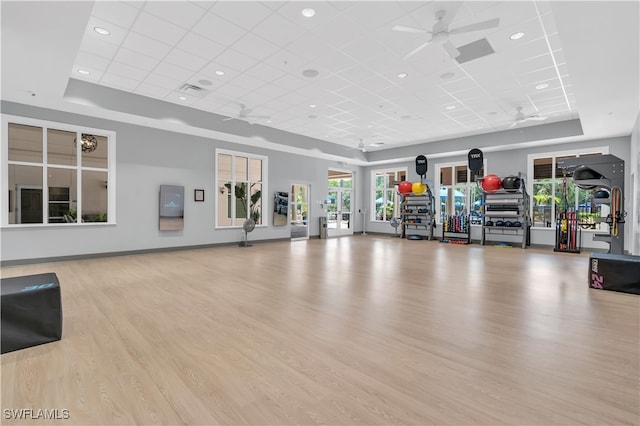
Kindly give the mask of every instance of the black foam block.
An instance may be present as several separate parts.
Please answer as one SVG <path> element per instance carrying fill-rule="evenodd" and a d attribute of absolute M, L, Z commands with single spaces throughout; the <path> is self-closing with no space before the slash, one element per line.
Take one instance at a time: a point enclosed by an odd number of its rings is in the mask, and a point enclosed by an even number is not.
<path fill-rule="evenodd" d="M 614 254 L 594 253 L 590 255 L 589 272 L 589 285 L 591 288 L 615 291 L 634 294 L 640 294 L 640 256 L 620 255 Z"/>
<path fill-rule="evenodd" d="M 60 340 L 62 335 L 62 314 L 60 285 L 55 273 L 47 273 L 35 275 L 0 279 L 1 307 L 1 353 L 5 353 L 54 341 Z"/>

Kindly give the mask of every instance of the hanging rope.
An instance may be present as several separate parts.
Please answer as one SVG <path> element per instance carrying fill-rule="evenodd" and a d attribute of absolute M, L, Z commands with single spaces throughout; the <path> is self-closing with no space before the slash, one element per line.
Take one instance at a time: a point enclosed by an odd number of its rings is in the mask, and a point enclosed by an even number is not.
<path fill-rule="evenodd" d="M 618 224 L 621 217 L 621 208 L 622 192 L 621 187 L 615 186 L 611 188 L 611 211 L 612 221 L 611 236 L 618 237 Z"/>

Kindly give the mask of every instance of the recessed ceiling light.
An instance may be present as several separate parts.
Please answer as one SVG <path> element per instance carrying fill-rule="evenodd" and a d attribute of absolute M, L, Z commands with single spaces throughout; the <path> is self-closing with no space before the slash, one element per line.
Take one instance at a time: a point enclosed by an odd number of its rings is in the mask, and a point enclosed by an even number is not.
<path fill-rule="evenodd" d="M 309 107 L 312 108 L 316 108 L 316 104 L 310 104 Z"/>
<path fill-rule="evenodd" d="M 402 79 L 407 77 L 409 75 L 406 73 L 399 73 L 397 76 L 397 77 Z"/>
<path fill-rule="evenodd" d="M 97 33 L 101 35 L 105 35 L 105 36 L 110 34 L 110 31 L 102 27 L 94 27 L 94 31 Z"/>
<path fill-rule="evenodd" d="M 313 78 L 318 76 L 319 75 L 319 71 L 314 69 L 307 69 L 302 72 L 302 74 L 303 76 L 309 78 Z"/>
<path fill-rule="evenodd" d="M 450 105 L 445 108 L 447 110 L 452 110 L 456 108 L 456 106 L 454 105 Z"/>
<path fill-rule="evenodd" d="M 266 120 L 267 123 L 272 123 L 272 120 Z"/>
<path fill-rule="evenodd" d="M 315 11 L 313 8 L 304 8 L 301 12 L 304 17 L 310 18 L 314 16 L 316 12 Z"/>
<path fill-rule="evenodd" d="M 524 33 L 522 32 L 517 32 L 513 34 L 508 37 L 512 40 L 517 40 L 523 37 L 524 35 Z"/>
<path fill-rule="evenodd" d="M 549 87 L 549 85 L 545 83 L 543 83 L 536 86 L 537 91 L 538 90 L 540 90 L 545 89 Z"/>
<path fill-rule="evenodd" d="M 225 75 L 225 72 L 220 70 L 216 70 L 218 71 L 215 71 L 215 74 L 219 76 L 221 76 Z"/>
<path fill-rule="evenodd" d="M 198 83 L 204 86 L 208 86 L 212 85 L 212 82 L 210 80 L 202 79 L 197 81 L 199 82 Z"/>
<path fill-rule="evenodd" d="M 445 72 L 447 73 L 443 73 L 440 77 L 443 79 L 449 79 L 454 77 L 456 75 L 452 72 Z"/>
<path fill-rule="evenodd" d="M 188 98 L 184 96 L 179 96 L 178 99 L 184 101 L 186 101 Z"/>
<path fill-rule="evenodd" d="M 79 69 L 76 71 L 80 74 L 84 75 L 88 75 L 91 73 L 87 70 L 83 69 Z"/>

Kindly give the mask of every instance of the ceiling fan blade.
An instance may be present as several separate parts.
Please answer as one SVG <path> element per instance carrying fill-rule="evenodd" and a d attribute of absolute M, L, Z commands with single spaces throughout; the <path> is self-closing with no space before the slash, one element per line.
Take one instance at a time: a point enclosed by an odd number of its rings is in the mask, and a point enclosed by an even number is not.
<path fill-rule="evenodd" d="M 518 120 L 518 121 L 513 122 L 509 127 L 510 128 L 512 128 L 516 126 L 522 122 Z"/>
<path fill-rule="evenodd" d="M 403 59 L 405 59 L 405 60 L 411 57 L 423 49 L 430 44 L 431 44 L 432 40 L 430 40 L 422 44 L 412 51 L 405 55 Z"/>
<path fill-rule="evenodd" d="M 443 47 L 450 57 L 453 59 L 457 58 L 460 54 L 461 53 L 453 44 L 450 40 L 447 40 L 443 45 Z"/>
<path fill-rule="evenodd" d="M 488 29 L 493 28 L 498 26 L 501 18 L 495 18 L 490 20 L 479 22 L 456 28 L 450 30 L 448 34 L 457 34 Z"/>
<path fill-rule="evenodd" d="M 228 117 L 226 118 L 225 118 L 221 121 L 229 121 L 234 119 L 237 117 Z"/>
<path fill-rule="evenodd" d="M 392 30 L 397 31 L 410 33 L 414 33 L 423 34 L 427 32 L 426 30 L 417 29 L 415 28 L 397 25 L 392 28 Z"/>

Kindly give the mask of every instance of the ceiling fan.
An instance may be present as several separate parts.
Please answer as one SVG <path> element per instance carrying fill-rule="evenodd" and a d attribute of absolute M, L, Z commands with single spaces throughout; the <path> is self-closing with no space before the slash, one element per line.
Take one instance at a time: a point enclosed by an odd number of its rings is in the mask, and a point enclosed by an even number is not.
<path fill-rule="evenodd" d="M 543 121 L 547 119 L 547 117 L 536 114 L 534 115 L 525 116 L 522 111 L 522 107 L 517 107 L 517 112 L 514 117 L 514 122 L 508 127 L 511 128 L 528 121 Z"/>
<path fill-rule="evenodd" d="M 253 109 L 246 108 L 245 104 L 240 104 L 240 109 L 239 113 L 235 116 L 224 118 L 223 121 L 227 121 L 235 119 L 243 120 L 247 121 L 251 124 L 253 124 L 252 121 L 256 119 L 269 119 L 269 116 L 261 115 L 250 115 Z"/>
<path fill-rule="evenodd" d="M 371 147 L 377 147 L 385 144 L 382 142 L 375 142 L 367 144 L 366 145 L 364 141 L 361 137 L 359 140 L 358 146 L 350 149 L 357 149 L 361 151 L 362 152 L 368 152 L 368 148 Z"/>
<path fill-rule="evenodd" d="M 413 33 L 424 33 L 431 34 L 431 39 L 422 44 L 407 54 L 403 59 L 407 59 L 416 54 L 430 44 L 441 42 L 444 49 L 453 60 L 460 55 L 460 52 L 449 39 L 450 35 L 460 34 L 470 32 L 493 28 L 499 25 L 500 19 L 496 18 L 471 24 L 457 28 L 449 29 L 449 23 L 445 20 L 446 10 L 438 10 L 435 15 L 437 21 L 433 26 L 431 31 L 424 30 L 415 28 L 397 25 L 392 28 L 394 31 Z"/>

